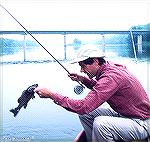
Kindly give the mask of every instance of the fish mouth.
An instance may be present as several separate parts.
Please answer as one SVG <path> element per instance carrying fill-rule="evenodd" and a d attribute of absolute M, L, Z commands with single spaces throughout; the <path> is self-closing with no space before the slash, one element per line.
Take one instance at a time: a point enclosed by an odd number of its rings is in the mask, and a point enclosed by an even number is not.
<path fill-rule="evenodd" d="M 34 92 L 34 90 L 37 86 L 38 88 L 38 84 L 33 84 L 35 85 L 31 85 L 27 90 L 30 92 Z"/>
<path fill-rule="evenodd" d="M 38 84 L 34 84 L 35 87 L 38 87 Z"/>

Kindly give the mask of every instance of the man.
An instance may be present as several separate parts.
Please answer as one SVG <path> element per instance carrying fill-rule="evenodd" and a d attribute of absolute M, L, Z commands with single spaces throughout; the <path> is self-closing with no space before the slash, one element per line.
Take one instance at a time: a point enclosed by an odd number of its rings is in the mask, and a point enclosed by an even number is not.
<path fill-rule="evenodd" d="M 77 113 L 83 126 L 86 136 L 88 142 L 114 142 L 118 140 L 129 141 L 137 139 L 144 139 L 148 137 L 148 133 L 149 127 L 147 122 L 150 118 L 150 102 L 146 93 L 144 89 L 136 77 L 129 72 L 124 66 L 117 64 L 112 63 L 105 61 L 104 56 L 98 49 L 92 49 L 85 48 L 78 53 L 77 59 L 72 63 L 79 63 L 81 68 L 81 72 L 87 73 L 88 78 L 77 74 L 69 74 L 69 76 L 72 80 L 81 82 L 83 84 L 88 88 L 91 89 L 85 98 L 79 100 L 75 100 L 61 95 L 53 92 L 45 88 L 38 88 L 34 91 L 42 98 L 49 98 L 53 100 L 57 104 L 65 108 L 70 111 Z M 111 107 L 106 108 L 100 106 L 106 101 Z"/>

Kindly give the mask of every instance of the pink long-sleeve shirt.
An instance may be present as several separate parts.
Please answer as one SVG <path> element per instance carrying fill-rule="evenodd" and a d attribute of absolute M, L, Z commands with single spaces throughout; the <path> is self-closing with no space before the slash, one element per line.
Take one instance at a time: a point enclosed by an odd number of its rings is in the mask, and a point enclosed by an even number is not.
<path fill-rule="evenodd" d="M 107 62 L 101 66 L 98 71 L 96 75 L 96 79 L 95 80 L 84 77 L 84 79 L 82 83 L 87 87 L 91 89 L 91 90 L 84 99 L 79 100 L 71 99 L 68 97 L 63 96 L 57 93 L 52 95 L 52 99 L 53 99 L 55 103 L 71 111 L 79 114 L 83 114 L 88 113 L 92 111 L 97 108 L 105 102 L 107 102 L 110 106 L 113 109 L 117 112 L 125 116 L 135 118 L 145 119 L 150 118 L 150 102 L 148 96 L 145 91 L 144 89 L 136 77 L 131 74 L 124 66 Z"/>

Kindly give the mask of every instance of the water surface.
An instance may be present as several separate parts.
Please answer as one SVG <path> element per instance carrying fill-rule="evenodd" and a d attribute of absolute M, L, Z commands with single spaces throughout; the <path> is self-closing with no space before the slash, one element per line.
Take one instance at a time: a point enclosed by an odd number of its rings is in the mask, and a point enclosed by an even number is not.
<path fill-rule="evenodd" d="M 37 64 L 31 63 L 33 64 L 9 64 L 1 65 L 2 73 L 2 97 L 3 119 L 2 124 L 3 128 L 2 139 L 4 141 L 50 141 L 61 141 L 68 142 L 73 140 L 82 128 L 77 114 L 69 112 L 57 105 L 53 103 L 53 101 L 49 99 L 41 99 L 35 94 L 36 98 L 30 101 L 26 109 L 21 109 L 19 113 L 15 119 L 12 113 L 9 112 L 10 109 L 15 107 L 18 105 L 17 100 L 20 96 L 23 90 L 29 86 L 35 83 L 39 83 L 39 86 L 47 87 L 54 91 L 75 99 L 80 99 L 84 97 L 89 90 L 87 88 L 82 95 L 77 95 L 73 92 L 74 86 L 78 84 L 70 80 L 67 75 L 66 71 L 62 68 L 56 63 L 52 62 L 52 63 Z M 139 79 L 147 92 L 150 96 L 150 74 L 149 76 L 150 64 L 147 62 L 140 62 L 136 63 L 129 59 L 119 58 L 121 59 L 111 59 L 114 61 L 120 63 L 125 64 L 130 71 Z M 70 65 L 67 63 L 63 63 L 67 69 L 71 72 L 75 72 L 79 73 L 80 68 L 76 65 Z"/>

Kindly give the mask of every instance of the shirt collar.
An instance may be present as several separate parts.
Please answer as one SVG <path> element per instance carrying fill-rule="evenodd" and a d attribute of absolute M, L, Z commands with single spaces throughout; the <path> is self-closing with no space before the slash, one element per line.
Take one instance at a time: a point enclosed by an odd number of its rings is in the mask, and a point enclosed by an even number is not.
<path fill-rule="evenodd" d="M 99 68 L 96 74 L 96 80 L 100 79 L 99 78 L 103 73 L 106 68 L 106 65 L 109 63 L 107 62 L 105 63 L 99 67 Z"/>

